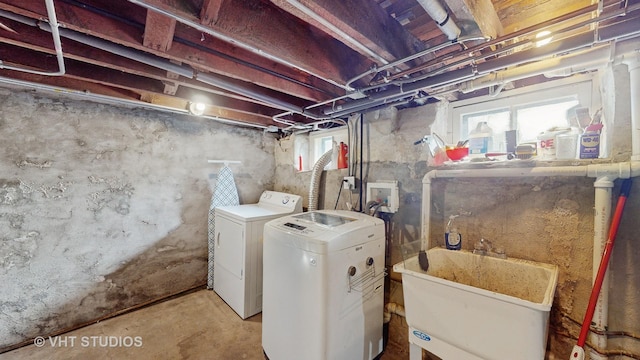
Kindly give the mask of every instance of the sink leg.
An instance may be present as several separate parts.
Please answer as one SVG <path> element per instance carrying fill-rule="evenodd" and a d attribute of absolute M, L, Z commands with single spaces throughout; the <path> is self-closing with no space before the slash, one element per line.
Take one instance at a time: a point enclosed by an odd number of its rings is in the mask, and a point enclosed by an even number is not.
<path fill-rule="evenodd" d="M 410 343 L 410 355 L 409 360 L 422 360 L 422 348 L 416 344 Z"/>

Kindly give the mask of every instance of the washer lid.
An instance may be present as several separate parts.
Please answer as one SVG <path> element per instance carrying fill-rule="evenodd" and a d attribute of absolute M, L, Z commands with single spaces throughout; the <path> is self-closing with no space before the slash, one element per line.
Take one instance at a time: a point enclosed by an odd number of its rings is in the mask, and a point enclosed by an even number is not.
<path fill-rule="evenodd" d="M 277 242 L 281 245 L 299 248 L 311 252 L 324 254 L 372 241 L 384 240 L 384 223 L 381 219 L 364 214 L 350 211 L 338 210 L 318 210 L 316 211 L 279 217 L 266 223 L 264 229 L 264 242 Z"/>
<path fill-rule="evenodd" d="M 254 204 L 244 204 L 246 205 L 228 206 L 221 206 L 216 208 L 215 211 L 221 215 L 233 218 L 240 221 L 251 221 L 274 218 L 290 214 L 292 213 L 292 209 L 266 205 Z"/>
<path fill-rule="evenodd" d="M 308 212 L 293 216 L 295 218 L 304 220 L 330 228 L 334 228 L 338 226 L 346 224 L 357 220 L 356 218 L 352 217 L 343 216 L 335 214 L 331 214 L 320 212 Z"/>

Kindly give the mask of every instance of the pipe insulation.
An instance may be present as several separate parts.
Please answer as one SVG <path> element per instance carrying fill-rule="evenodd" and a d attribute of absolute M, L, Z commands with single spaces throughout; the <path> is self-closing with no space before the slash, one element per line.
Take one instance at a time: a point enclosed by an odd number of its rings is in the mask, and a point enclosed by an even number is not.
<path fill-rule="evenodd" d="M 597 264 L 599 263 L 606 245 L 608 225 L 611 218 L 611 210 L 612 190 L 614 183 L 611 178 L 604 176 L 596 179 L 594 183 L 595 192 L 594 221 L 593 258 L 592 279 L 596 279 L 598 272 Z M 597 331 L 602 333 L 602 335 L 592 332 L 590 340 L 599 349 L 607 349 L 607 337 L 604 333 L 608 320 L 608 288 L 609 278 L 608 271 L 603 280 L 602 289 L 599 293 L 596 307 L 594 311 L 592 325 Z"/>
<path fill-rule="evenodd" d="M 424 9 L 427 13 L 436 23 L 443 33 L 447 36 L 449 40 L 453 40 L 457 39 L 461 32 L 460 28 L 458 27 L 450 17 L 449 13 L 443 7 L 438 0 L 418 0 L 418 2 Z"/>
<path fill-rule="evenodd" d="M 320 181 L 321 175 L 324 170 L 325 166 L 331 162 L 333 153 L 335 149 L 331 149 L 322 155 L 318 161 L 314 165 L 312 169 L 308 203 L 308 211 L 312 211 L 317 210 L 319 193 Z"/>

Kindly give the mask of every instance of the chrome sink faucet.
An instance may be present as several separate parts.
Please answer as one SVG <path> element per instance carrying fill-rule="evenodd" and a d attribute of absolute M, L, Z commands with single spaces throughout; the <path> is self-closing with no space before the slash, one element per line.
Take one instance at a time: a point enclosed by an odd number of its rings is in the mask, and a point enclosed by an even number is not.
<path fill-rule="evenodd" d="M 492 242 L 486 239 L 482 238 L 474 244 L 474 248 L 473 253 L 476 254 L 483 255 L 505 259 L 506 255 L 504 249 L 498 248 L 494 251 Z"/>

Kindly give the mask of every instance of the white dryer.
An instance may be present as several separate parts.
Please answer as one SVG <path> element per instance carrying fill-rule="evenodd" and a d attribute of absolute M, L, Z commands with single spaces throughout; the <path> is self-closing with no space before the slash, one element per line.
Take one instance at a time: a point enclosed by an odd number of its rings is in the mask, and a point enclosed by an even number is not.
<path fill-rule="evenodd" d="M 262 311 L 263 228 L 265 223 L 279 217 L 302 212 L 302 200 L 300 196 L 272 191 L 264 191 L 257 204 L 248 204 L 232 206 L 221 206 L 216 208 L 215 219 L 214 290 L 243 320 Z"/>
<path fill-rule="evenodd" d="M 272 360 L 370 360 L 376 358 L 383 350 L 383 326 L 385 230 L 381 219 L 360 213 L 347 211 L 322 210 L 279 218 L 266 223 L 264 231 L 264 246 L 262 336 L 262 346 L 267 357 Z"/>

